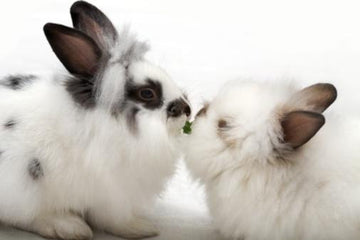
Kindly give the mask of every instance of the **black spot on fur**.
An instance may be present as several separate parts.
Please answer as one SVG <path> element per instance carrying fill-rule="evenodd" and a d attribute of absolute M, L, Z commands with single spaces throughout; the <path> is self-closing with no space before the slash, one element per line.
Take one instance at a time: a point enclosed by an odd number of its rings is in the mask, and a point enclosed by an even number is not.
<path fill-rule="evenodd" d="M 0 85 L 1 85 L 5 86 L 14 90 L 18 90 L 29 84 L 34 80 L 37 78 L 33 75 L 12 75 L 5 78 L 0 81 Z"/>
<path fill-rule="evenodd" d="M 231 131 L 232 127 L 227 120 L 223 119 L 219 119 L 217 122 L 217 132 L 219 137 L 225 142 L 228 147 L 233 147 L 237 145 L 237 140 L 231 137 L 229 137 L 229 132 Z M 247 134 L 246 136 L 241 139 L 241 142 L 245 140 L 248 136 Z"/>
<path fill-rule="evenodd" d="M 225 128 L 228 128 L 228 124 L 226 120 L 222 119 L 221 118 L 218 122 L 218 128 L 223 128 L 221 129 Z"/>
<path fill-rule="evenodd" d="M 95 99 L 95 95 L 94 86 L 93 82 L 90 81 L 86 79 L 73 77 L 71 77 L 67 80 L 66 85 L 66 89 L 69 93 L 75 102 L 81 106 L 87 109 L 95 107 L 96 104 Z"/>
<path fill-rule="evenodd" d="M 127 116 L 127 122 L 130 130 L 134 133 L 136 133 L 137 129 L 137 125 L 136 116 L 139 111 L 139 109 L 135 107 L 133 108 L 129 111 L 129 112 Z"/>
<path fill-rule="evenodd" d="M 35 158 L 31 160 L 28 166 L 28 171 L 31 177 L 35 180 L 39 179 L 40 177 L 44 176 L 43 170 L 41 165 L 38 159 Z"/>
<path fill-rule="evenodd" d="M 162 88 L 161 84 L 157 81 L 152 80 L 148 79 L 146 84 L 141 85 L 137 85 L 130 80 L 126 83 L 126 98 L 129 100 L 140 103 L 146 108 L 149 109 L 155 109 L 160 108 L 163 104 Z M 155 94 L 155 97 L 149 101 L 146 101 L 140 97 L 140 91 L 145 88 L 148 88 L 153 90 Z"/>
<path fill-rule="evenodd" d="M 14 128 L 15 124 L 16 126 L 16 121 L 14 120 L 11 120 L 7 121 L 4 125 L 4 127 L 10 129 L 10 128 Z"/>

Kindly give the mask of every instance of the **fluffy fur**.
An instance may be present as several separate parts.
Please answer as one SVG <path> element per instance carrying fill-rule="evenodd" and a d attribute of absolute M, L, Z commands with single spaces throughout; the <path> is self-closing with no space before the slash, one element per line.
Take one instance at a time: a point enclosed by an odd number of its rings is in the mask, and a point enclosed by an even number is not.
<path fill-rule="evenodd" d="M 203 109 L 193 124 L 192 134 L 188 137 L 186 162 L 194 177 L 205 184 L 208 197 L 208 205 L 217 227 L 224 236 L 233 239 L 260 240 L 270 239 L 275 240 L 336 240 L 340 239 L 355 240 L 360 238 L 360 119 L 325 113 L 326 123 L 310 141 L 297 148 L 291 147 L 284 136 L 281 121 L 288 112 L 310 110 L 317 114 L 324 110 L 309 100 L 304 92 L 314 93 L 312 97 L 325 96 L 321 90 L 311 92 L 313 88 L 301 91 L 293 85 L 284 84 L 247 82 L 236 81 L 228 83 L 206 109 Z M 332 94 L 337 94 L 332 87 Z"/>
<path fill-rule="evenodd" d="M 117 40 L 101 47 L 106 53 L 95 75 L 86 79 L 78 74 L 55 74 L 51 76 L 37 76 L 25 82 L 15 90 L 6 83 L 10 78 L 4 78 L 0 87 L 0 160 L 0 221 L 51 238 L 74 239 L 88 239 L 93 236 L 89 225 L 126 238 L 138 238 L 154 236 L 158 233 L 155 227 L 143 215 L 150 207 L 156 195 L 160 193 L 166 181 L 173 172 L 178 153 L 176 146 L 177 138 L 187 117 L 185 113 L 175 118 L 168 117 L 167 108 L 172 102 L 180 98 L 186 102 L 182 92 L 162 69 L 144 60 L 145 45 L 127 33 L 118 35 Z M 162 89 L 161 104 L 155 109 L 146 108 L 144 102 L 129 100 L 126 87 L 129 81 L 140 88 L 150 79 L 155 80 Z M 85 2 L 74 3 L 75 10 L 90 15 L 80 21 L 95 20 L 90 26 L 95 26 L 101 29 L 98 41 L 109 38 L 107 29 L 111 23 L 98 9 Z M 76 36 L 84 36 L 78 30 L 66 29 Z M 77 26 L 85 33 L 89 29 Z M 10 120 L 14 123 L 11 127 L 6 126 Z M 54 32 L 65 28 L 56 26 Z M 69 84 L 72 80 L 76 84 Z M 76 67 L 71 71 L 77 71 Z"/>

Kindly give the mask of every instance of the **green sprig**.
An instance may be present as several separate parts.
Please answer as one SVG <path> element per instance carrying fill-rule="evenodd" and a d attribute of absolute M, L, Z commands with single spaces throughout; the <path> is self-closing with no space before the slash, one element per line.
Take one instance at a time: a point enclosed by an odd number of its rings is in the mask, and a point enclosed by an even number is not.
<path fill-rule="evenodd" d="M 191 127 L 192 123 L 188 121 L 187 120 L 183 128 L 184 135 L 185 134 L 191 134 L 192 130 Z"/>

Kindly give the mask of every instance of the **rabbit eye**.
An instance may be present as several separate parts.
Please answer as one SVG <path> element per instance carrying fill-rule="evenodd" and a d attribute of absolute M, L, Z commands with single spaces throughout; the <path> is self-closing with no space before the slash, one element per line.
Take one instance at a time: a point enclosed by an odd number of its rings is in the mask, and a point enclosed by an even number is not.
<path fill-rule="evenodd" d="M 138 93 L 139 98 L 144 101 L 151 101 L 156 99 L 156 94 L 154 90 L 150 88 L 143 88 L 139 90 Z"/>
<path fill-rule="evenodd" d="M 163 104 L 162 86 L 161 85 L 158 81 L 150 80 L 152 79 L 147 79 L 145 84 L 143 85 L 137 85 L 130 81 L 127 83 L 126 88 L 126 97 L 130 100 L 139 103 L 144 107 L 148 109 L 155 109 L 160 108 Z"/>

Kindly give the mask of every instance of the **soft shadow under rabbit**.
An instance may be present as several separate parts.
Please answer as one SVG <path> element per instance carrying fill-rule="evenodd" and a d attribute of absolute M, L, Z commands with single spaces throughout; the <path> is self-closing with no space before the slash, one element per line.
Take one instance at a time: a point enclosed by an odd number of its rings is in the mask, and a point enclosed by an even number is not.
<path fill-rule="evenodd" d="M 2 125 L 0 131 L 0 221 L 51 238 L 74 239 L 88 239 L 92 237 L 92 231 L 88 224 L 107 232 L 127 238 L 138 238 L 156 236 L 158 232 L 151 222 L 143 216 L 145 210 L 150 207 L 156 195 L 162 190 L 167 179 L 173 173 L 175 160 L 178 156 L 176 143 L 182 127 L 190 113 L 190 107 L 183 93 L 162 69 L 144 60 L 144 55 L 148 47 L 126 31 L 119 34 L 110 21 L 99 9 L 81 0 L 72 6 L 71 15 L 75 29 L 55 24 L 46 24 L 44 28 L 45 34 L 53 50 L 70 74 L 55 74 L 51 77 L 17 75 L 4 78 L 0 83 L 0 121 Z"/>
<path fill-rule="evenodd" d="M 193 124 L 192 133 L 187 140 L 187 151 L 186 162 L 194 177 L 205 184 L 208 196 L 208 205 L 216 225 L 224 236 L 234 239 L 259 240 L 337 240 L 342 239 L 353 240 L 360 239 L 360 119 L 341 115 L 329 114 L 325 117 L 322 113 L 336 100 L 337 92 L 332 84 L 316 84 L 307 88 L 300 90 L 290 84 L 262 83 L 247 81 L 242 82 L 236 81 L 226 85 L 215 99 L 208 106 L 201 110 Z"/>

